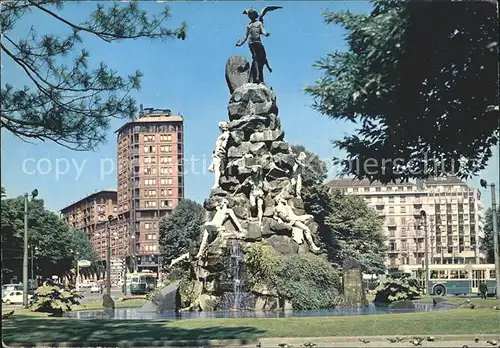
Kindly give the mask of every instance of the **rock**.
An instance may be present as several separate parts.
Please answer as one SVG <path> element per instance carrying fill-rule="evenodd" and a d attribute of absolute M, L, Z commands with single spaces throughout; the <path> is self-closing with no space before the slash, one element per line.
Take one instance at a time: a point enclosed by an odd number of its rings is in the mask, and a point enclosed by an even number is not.
<path fill-rule="evenodd" d="M 280 130 L 275 130 L 273 131 L 269 130 L 265 130 L 265 131 L 253 133 L 250 137 L 250 141 L 255 143 L 258 142 L 268 142 L 281 141 L 284 137 L 284 131 Z"/>
<path fill-rule="evenodd" d="M 280 168 L 275 165 L 272 165 L 268 170 L 267 174 L 268 178 L 271 178 L 275 180 L 279 179 L 284 178 L 288 179 L 288 172 Z"/>
<path fill-rule="evenodd" d="M 248 218 L 249 214 L 248 209 L 244 208 L 246 207 L 238 206 L 236 206 L 232 208 L 237 218 L 241 220 L 245 220 Z"/>
<path fill-rule="evenodd" d="M 245 238 L 246 241 L 257 241 L 262 239 L 262 237 L 261 226 L 257 223 L 259 222 L 250 222 L 248 225 L 247 230 L 247 234 Z"/>
<path fill-rule="evenodd" d="M 292 232 L 292 226 L 288 225 L 284 223 L 281 223 L 273 219 L 272 220 L 270 223 L 270 228 L 271 230 L 277 232 L 275 233 L 287 234 L 291 234 Z"/>
<path fill-rule="evenodd" d="M 288 202 L 289 205 L 291 205 L 297 209 L 304 209 L 304 204 L 302 199 L 297 197 L 292 197 Z"/>
<path fill-rule="evenodd" d="M 269 121 L 266 117 L 248 115 L 250 116 L 244 116 L 236 120 L 232 121 L 228 124 L 229 131 L 242 131 L 246 134 L 251 134 L 258 131 L 262 131 L 267 129 L 267 125 Z"/>
<path fill-rule="evenodd" d="M 205 294 L 201 294 L 199 297 L 198 302 L 199 300 L 199 305 L 202 311 L 214 311 L 217 307 L 220 301 L 219 297 L 213 295 Z"/>
<path fill-rule="evenodd" d="M 241 158 L 245 155 L 249 153 L 250 153 L 250 149 L 253 144 L 249 142 L 242 142 L 237 146 L 233 146 L 228 149 L 228 155 L 227 153 L 228 158 L 235 159 Z"/>
<path fill-rule="evenodd" d="M 281 123 L 279 117 L 275 114 L 274 113 L 270 113 L 268 116 L 269 120 L 269 129 L 274 130 L 280 130 L 281 128 Z"/>
<path fill-rule="evenodd" d="M 315 221 L 311 219 L 306 225 L 310 230 L 313 237 L 317 234 L 318 226 L 318 225 Z"/>
<path fill-rule="evenodd" d="M 230 136 L 228 140 L 228 146 L 238 146 L 243 142 L 245 141 L 245 133 L 242 131 L 232 131 L 231 133 L 230 131 Z"/>
<path fill-rule="evenodd" d="M 270 245 L 276 250 L 282 254 L 294 254 L 298 252 L 298 245 L 290 238 L 286 236 L 282 235 L 273 235 L 267 239 L 268 244 Z"/>
<path fill-rule="evenodd" d="M 267 147 L 265 143 L 263 142 L 258 142 L 256 143 L 250 143 L 250 150 L 251 154 L 257 157 L 257 158 L 265 156 L 269 152 Z"/>
<path fill-rule="evenodd" d="M 240 182 L 234 176 L 230 176 L 230 177 L 225 176 L 220 178 L 220 186 L 223 190 L 232 192 L 238 186 Z"/>
<path fill-rule="evenodd" d="M 214 188 L 216 189 L 212 189 L 210 195 L 213 196 L 217 196 L 224 197 L 228 195 L 228 193 L 220 188 Z"/>
<path fill-rule="evenodd" d="M 108 294 L 104 294 L 103 297 L 103 307 L 109 309 L 114 309 L 115 307 L 115 303 L 113 299 Z"/>
<path fill-rule="evenodd" d="M 202 267 L 204 269 L 211 273 L 219 272 L 223 270 L 225 266 L 222 259 L 220 258 L 218 254 L 208 253 L 204 260 L 205 261 Z"/>
<path fill-rule="evenodd" d="M 273 220 L 274 219 L 264 217 L 263 220 L 262 224 L 261 233 L 263 237 L 267 237 L 275 234 L 276 232 L 272 230 L 271 229 L 271 224 Z"/>
<path fill-rule="evenodd" d="M 272 154 L 283 153 L 288 154 L 289 152 L 289 144 L 285 141 L 276 141 L 271 144 L 271 150 L 270 150 Z"/>
<path fill-rule="evenodd" d="M 258 296 L 268 296 L 277 297 L 278 295 L 277 291 L 274 289 L 269 289 L 266 285 L 262 285 L 258 284 L 259 285 L 256 285 L 250 289 L 251 292 Z"/>
<path fill-rule="evenodd" d="M 247 83 L 249 78 L 250 72 L 250 64 L 244 56 L 231 56 L 226 63 L 225 74 L 226 81 L 230 92 L 232 95 L 236 89 Z"/>
<path fill-rule="evenodd" d="M 273 160 L 276 165 L 280 168 L 284 170 L 292 171 L 295 164 L 295 159 L 293 155 L 289 154 L 278 153 L 273 156 Z"/>
<path fill-rule="evenodd" d="M 266 217 L 272 217 L 274 214 L 274 209 L 275 203 L 273 199 L 268 196 L 268 197 L 265 198 L 264 203 L 264 209 L 263 216 Z"/>
<path fill-rule="evenodd" d="M 206 199 L 205 200 L 203 205 L 206 211 L 212 211 L 216 210 L 216 208 L 220 203 L 222 201 L 223 197 L 219 196 L 213 196 Z"/>
<path fill-rule="evenodd" d="M 272 192 L 272 196 L 273 198 L 278 194 L 279 194 L 284 187 L 291 182 L 290 181 L 288 178 L 279 178 L 279 179 L 271 181 L 268 183 L 268 187 L 271 192 Z"/>
<path fill-rule="evenodd" d="M 163 288 L 154 296 L 152 300 L 144 304 L 139 310 L 148 312 L 153 311 L 157 311 L 161 313 L 168 312 L 177 312 L 181 307 L 181 299 L 179 289 L 179 285 L 177 281 Z"/>
<path fill-rule="evenodd" d="M 251 101 L 254 103 L 276 102 L 276 96 L 272 90 L 268 87 L 262 84 L 247 83 L 238 88 L 232 95 L 230 99 L 230 103 L 235 102 L 246 102 Z"/>
<path fill-rule="evenodd" d="M 277 297 L 265 296 L 260 296 L 256 298 L 255 307 L 255 311 L 272 311 L 278 308 L 278 301 Z"/>

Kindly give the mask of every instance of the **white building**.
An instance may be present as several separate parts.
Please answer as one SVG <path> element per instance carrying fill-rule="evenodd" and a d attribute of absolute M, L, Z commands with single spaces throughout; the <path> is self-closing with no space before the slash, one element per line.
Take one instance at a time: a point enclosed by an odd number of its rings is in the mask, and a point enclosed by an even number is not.
<path fill-rule="evenodd" d="M 363 196 L 369 205 L 375 209 L 380 215 L 385 217 L 384 228 L 387 234 L 389 246 L 387 264 L 388 268 L 396 268 L 401 265 L 410 264 L 420 264 L 424 263 L 425 247 L 425 224 L 427 227 L 429 258 L 430 263 L 485 263 L 485 255 L 479 251 L 479 242 L 484 236 L 483 227 L 484 211 L 479 191 L 471 188 L 457 178 L 451 177 L 443 180 L 428 180 L 420 185 L 414 183 L 392 184 L 385 185 L 375 182 L 370 184 L 368 180 L 354 180 L 350 179 L 332 180 L 327 184 L 333 189 L 339 189 L 348 194 L 355 194 Z M 425 211 L 425 218 L 421 214 Z"/>

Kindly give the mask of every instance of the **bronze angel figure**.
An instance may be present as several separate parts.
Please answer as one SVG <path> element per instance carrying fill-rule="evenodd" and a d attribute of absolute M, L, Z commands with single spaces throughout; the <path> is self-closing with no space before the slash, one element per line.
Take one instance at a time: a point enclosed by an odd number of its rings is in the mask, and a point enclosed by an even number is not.
<path fill-rule="evenodd" d="M 249 78 L 249 82 L 254 83 L 264 83 L 263 69 L 265 65 L 271 73 L 272 70 L 267 59 L 266 52 L 261 40 L 261 35 L 268 37 L 270 34 L 264 30 L 264 17 L 267 12 L 283 8 L 280 6 L 266 6 L 259 15 L 255 9 L 244 10 L 243 14 L 247 15 L 251 22 L 247 26 L 245 38 L 237 41 L 236 46 L 242 46 L 249 39 L 249 48 L 252 55 L 252 66 Z"/>

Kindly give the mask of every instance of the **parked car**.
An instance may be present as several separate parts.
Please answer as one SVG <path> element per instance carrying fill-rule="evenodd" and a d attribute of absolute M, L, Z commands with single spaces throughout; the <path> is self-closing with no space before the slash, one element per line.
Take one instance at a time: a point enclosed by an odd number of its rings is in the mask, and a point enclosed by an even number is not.
<path fill-rule="evenodd" d="M 2 298 L 12 291 L 16 290 L 21 291 L 23 290 L 23 285 L 21 284 L 4 284 L 6 285 L 2 285 Z"/>
<path fill-rule="evenodd" d="M 22 304 L 23 302 L 23 291 L 16 290 L 9 292 L 7 295 L 2 298 L 2 302 L 6 304 Z M 28 294 L 28 300 L 30 303 L 33 298 L 33 295 Z"/>
<path fill-rule="evenodd" d="M 93 284 L 90 289 L 90 293 L 99 293 L 101 288 L 101 287 L 96 284 Z"/>

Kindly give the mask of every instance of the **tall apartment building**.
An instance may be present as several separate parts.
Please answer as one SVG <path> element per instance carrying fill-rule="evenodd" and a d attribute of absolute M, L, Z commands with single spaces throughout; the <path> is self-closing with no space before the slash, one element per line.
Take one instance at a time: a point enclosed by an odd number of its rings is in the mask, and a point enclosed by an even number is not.
<path fill-rule="evenodd" d="M 368 180 L 355 180 L 347 179 L 330 181 L 328 185 L 333 189 L 339 189 L 348 194 L 354 194 L 362 196 L 371 207 L 384 217 L 384 229 L 387 234 L 389 245 L 387 264 L 388 268 L 395 268 L 405 264 L 423 264 L 425 255 L 425 232 L 427 227 L 429 262 L 438 264 L 461 263 L 480 263 L 485 262 L 485 255 L 479 251 L 479 240 L 484 237 L 483 227 L 484 213 L 478 190 L 472 189 L 456 178 L 450 177 L 443 180 L 430 180 L 418 185 L 413 183 L 393 184 L 384 185 L 376 182 L 370 184 Z M 420 212 L 425 211 L 425 219 Z"/>
<path fill-rule="evenodd" d="M 110 215 L 117 216 L 117 191 L 113 189 L 108 189 L 96 192 L 73 203 L 61 210 L 62 215 L 69 225 L 82 230 L 87 233 L 90 237 L 93 245 L 99 254 L 103 261 L 105 257 L 105 241 L 103 231 L 105 223 Z M 119 252 L 113 249 L 113 253 L 116 254 Z"/>
<path fill-rule="evenodd" d="M 123 240 L 130 246 L 128 254 L 134 261 L 127 260 L 128 265 L 140 271 L 146 269 L 156 272 L 159 266 L 158 254 L 159 219 L 164 216 L 170 214 L 184 196 L 184 175 L 183 120 L 181 116 L 172 115 L 170 110 L 156 109 L 149 108 L 144 110 L 141 105 L 141 111 L 138 119 L 126 124 L 116 131 L 118 147 L 118 168 L 117 172 L 118 192 L 118 219 L 116 226 L 118 240 Z"/>

